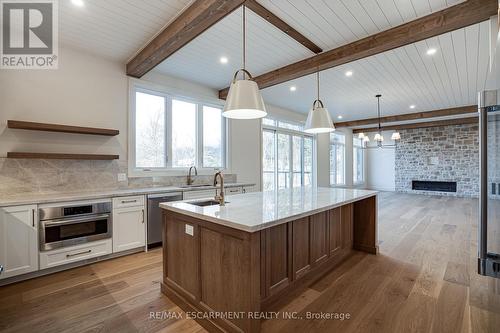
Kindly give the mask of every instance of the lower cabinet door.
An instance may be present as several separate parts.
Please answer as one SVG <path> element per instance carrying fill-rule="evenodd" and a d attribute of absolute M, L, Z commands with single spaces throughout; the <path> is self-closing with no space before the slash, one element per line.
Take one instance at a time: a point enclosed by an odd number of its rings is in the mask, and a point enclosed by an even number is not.
<path fill-rule="evenodd" d="M 292 265 L 293 269 L 294 279 L 297 279 L 304 275 L 311 269 L 310 240 L 310 230 L 309 217 L 305 217 L 292 222 L 292 258 L 293 256 Z"/>
<path fill-rule="evenodd" d="M 145 246 L 145 238 L 146 228 L 144 207 L 140 206 L 138 207 L 134 207 L 115 209 L 113 211 L 113 252 L 118 252 Z"/>
<path fill-rule="evenodd" d="M 6 278 L 39 270 L 38 255 L 38 229 L 36 205 L 21 206 L 0 208 L 0 265 L 4 268 L 0 275 L 0 279 Z"/>

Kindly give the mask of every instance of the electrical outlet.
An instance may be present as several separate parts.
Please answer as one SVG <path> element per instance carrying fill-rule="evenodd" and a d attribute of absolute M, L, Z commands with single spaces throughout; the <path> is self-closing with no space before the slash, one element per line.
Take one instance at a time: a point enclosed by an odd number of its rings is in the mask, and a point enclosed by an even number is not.
<path fill-rule="evenodd" d="M 127 174 L 125 173 L 118 173 L 117 176 L 119 182 L 126 181 L 127 179 Z"/>
<path fill-rule="evenodd" d="M 185 227 L 185 233 L 191 236 L 194 236 L 194 229 L 192 225 L 190 225 L 186 224 Z"/>

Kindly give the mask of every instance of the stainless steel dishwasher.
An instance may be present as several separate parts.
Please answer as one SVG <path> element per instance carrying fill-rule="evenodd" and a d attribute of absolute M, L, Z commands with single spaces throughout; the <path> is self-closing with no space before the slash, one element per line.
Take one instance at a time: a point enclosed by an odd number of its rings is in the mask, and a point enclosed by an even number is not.
<path fill-rule="evenodd" d="M 148 195 L 148 208 L 147 231 L 147 238 L 148 248 L 162 245 L 162 210 L 159 206 L 160 203 L 165 202 L 169 202 L 182 200 L 183 196 L 181 192 L 174 192 L 170 193 L 165 193 Z"/>

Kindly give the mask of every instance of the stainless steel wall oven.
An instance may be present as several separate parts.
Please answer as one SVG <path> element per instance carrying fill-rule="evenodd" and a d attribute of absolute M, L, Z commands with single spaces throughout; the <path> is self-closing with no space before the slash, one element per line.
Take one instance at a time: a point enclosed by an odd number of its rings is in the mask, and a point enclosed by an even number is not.
<path fill-rule="evenodd" d="M 61 206 L 39 208 L 39 228 L 40 250 L 45 251 L 89 242 L 112 237 L 112 206 L 111 201 L 99 202 L 92 202 L 80 204 L 72 204 Z"/>

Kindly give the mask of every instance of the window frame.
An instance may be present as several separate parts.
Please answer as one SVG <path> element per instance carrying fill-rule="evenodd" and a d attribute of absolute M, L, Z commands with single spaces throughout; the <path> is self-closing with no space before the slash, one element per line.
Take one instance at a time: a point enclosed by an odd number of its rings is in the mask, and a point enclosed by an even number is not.
<path fill-rule="evenodd" d="M 338 187 L 346 186 L 346 145 L 345 141 L 347 136 L 343 133 L 337 132 L 332 132 L 334 133 L 330 133 L 329 144 L 329 153 L 330 153 L 329 157 L 331 157 L 332 150 L 333 146 L 335 150 L 335 158 L 336 158 L 338 146 L 342 146 L 343 148 L 343 155 L 342 159 L 343 169 L 342 167 L 343 173 L 342 177 L 343 179 L 343 183 L 337 183 L 337 175 L 338 171 L 336 166 L 335 168 L 335 176 L 334 174 L 335 183 L 331 183 L 332 169 L 331 160 L 329 164 L 330 171 L 329 174 L 329 182 L 331 187 L 335 187 L 340 186 Z M 338 142 L 334 142 L 332 139 L 333 134 L 343 136 L 344 140 L 344 143 Z"/>
<path fill-rule="evenodd" d="M 305 168 L 304 139 L 309 137 L 312 141 L 312 150 L 311 181 L 311 185 L 300 185 L 303 186 L 311 186 L 316 184 L 317 171 L 316 168 L 316 140 L 314 135 L 302 131 L 290 129 L 279 125 L 282 123 L 286 123 L 299 126 L 303 128 L 303 124 L 282 119 L 278 119 L 271 117 L 265 117 L 261 123 L 261 187 L 264 192 L 264 173 L 270 173 L 268 172 L 264 172 L 264 161 L 263 157 L 264 131 L 273 133 L 275 139 L 274 152 L 274 186 L 275 190 L 279 189 L 278 184 L 279 180 L 278 161 L 278 135 L 283 134 L 288 135 L 290 160 L 288 171 L 289 177 L 287 188 L 293 188 L 293 177 L 294 173 L 293 154 L 293 137 L 296 136 L 301 137 L 301 158 L 301 184 L 304 184 L 305 176 Z M 264 124 L 264 119 L 266 119 L 274 121 L 274 126 L 269 124 Z"/>
<path fill-rule="evenodd" d="M 353 185 L 361 185 L 365 183 L 365 163 L 364 148 L 362 140 L 358 138 L 354 137 L 353 138 L 353 169 L 353 178 L 352 176 Z M 357 150 L 361 151 L 361 180 L 358 180 L 354 178 L 356 177 L 355 168 L 354 170 L 356 164 L 354 163 Z M 361 142 L 358 144 L 356 144 L 356 141 Z"/>
<path fill-rule="evenodd" d="M 172 167 L 172 100 L 176 100 L 184 102 L 192 103 L 196 105 L 195 124 L 195 147 L 196 151 L 195 164 L 199 174 L 206 175 L 213 174 L 215 170 L 230 171 L 229 140 L 228 136 L 230 123 L 225 117 L 221 117 L 222 125 L 221 123 L 222 137 L 221 141 L 222 149 L 222 161 L 224 165 L 221 167 L 203 167 L 203 106 L 217 108 L 223 110 L 223 104 L 217 99 L 203 96 L 199 97 L 191 96 L 187 96 L 181 92 L 164 86 L 140 82 L 136 80 L 131 79 L 129 83 L 129 106 L 128 129 L 128 177 L 168 176 L 185 175 L 190 167 Z M 166 163 L 166 167 L 152 168 L 142 168 L 136 166 L 136 92 L 149 94 L 165 98 L 165 128 Z"/>

